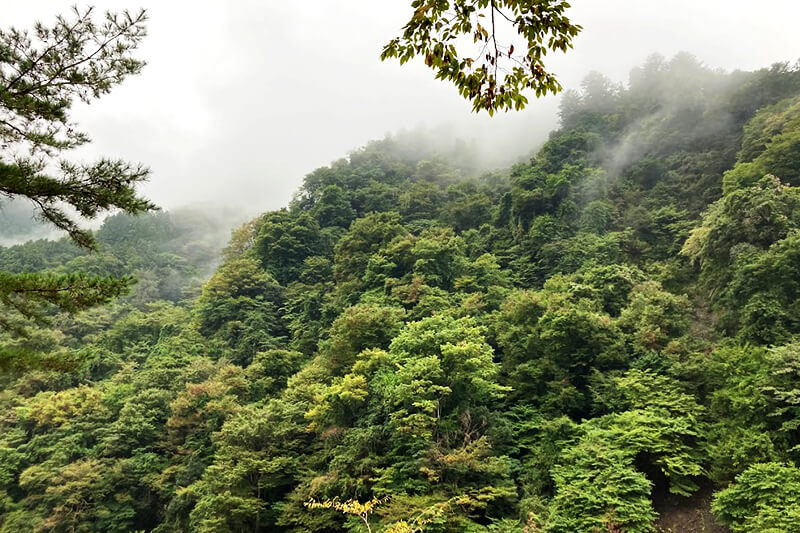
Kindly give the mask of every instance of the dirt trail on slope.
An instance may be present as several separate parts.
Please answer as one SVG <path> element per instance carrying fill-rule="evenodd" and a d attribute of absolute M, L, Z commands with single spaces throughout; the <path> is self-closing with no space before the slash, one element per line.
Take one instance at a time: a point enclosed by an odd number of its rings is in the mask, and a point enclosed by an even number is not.
<path fill-rule="evenodd" d="M 671 495 L 656 499 L 654 503 L 656 510 L 660 516 L 656 524 L 658 533 L 730 533 L 729 528 L 717 524 L 710 510 L 712 491 L 710 487 L 704 487 L 691 498 L 683 498 Z"/>

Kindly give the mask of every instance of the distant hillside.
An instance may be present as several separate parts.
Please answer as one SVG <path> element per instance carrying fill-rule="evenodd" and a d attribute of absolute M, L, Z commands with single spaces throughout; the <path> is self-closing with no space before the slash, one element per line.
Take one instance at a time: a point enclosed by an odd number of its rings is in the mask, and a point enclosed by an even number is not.
<path fill-rule="evenodd" d="M 23 243 L 29 240 L 47 238 L 54 234 L 52 227 L 43 224 L 35 219 L 33 209 L 23 200 L 0 200 L 0 246 L 9 246 Z"/>
<path fill-rule="evenodd" d="M 218 226 L 201 213 L 109 218 L 96 233 L 104 251 L 90 256 L 63 241 L 37 241 L 0 250 L 0 270 L 76 269 L 139 277 L 135 292 L 111 307 L 34 326 L 29 336 L 0 338 L 0 532 L 34 531 L 275 532 L 534 533 L 756 532 L 800 531 L 800 213 L 800 66 L 780 64 L 754 72 L 719 73 L 683 53 L 669 60 L 653 56 L 620 87 L 596 72 L 561 100 L 561 125 L 530 161 L 480 175 L 467 147 L 454 141 L 401 135 L 378 140 L 308 175 L 288 207 L 258 216 L 235 230 L 219 256 Z"/>

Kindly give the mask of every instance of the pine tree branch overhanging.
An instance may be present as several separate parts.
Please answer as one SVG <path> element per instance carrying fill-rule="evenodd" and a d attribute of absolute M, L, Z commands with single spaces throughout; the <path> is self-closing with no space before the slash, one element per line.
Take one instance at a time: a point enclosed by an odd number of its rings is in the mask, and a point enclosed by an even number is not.
<path fill-rule="evenodd" d="M 37 218 L 66 232 L 71 240 L 80 247 L 96 249 L 94 235 L 79 224 L 82 218 L 90 219 L 115 210 L 136 214 L 155 209 L 155 205 L 137 194 L 135 187 L 149 178 L 149 169 L 142 165 L 105 158 L 92 163 L 80 163 L 65 158 L 65 152 L 89 142 L 89 136 L 78 129 L 68 114 L 75 100 L 88 103 L 107 93 L 129 76 L 140 72 L 145 63 L 132 55 L 146 34 L 146 11 L 107 13 L 98 21 L 93 8 L 74 8 L 69 17 L 59 15 L 51 26 L 36 22 L 32 30 L 9 29 L 0 31 L 0 199 L 26 199 L 33 205 Z M 0 272 L 0 305 L 12 313 L 26 318 L 41 319 L 43 307 L 54 306 L 67 311 L 75 311 L 107 302 L 126 291 L 132 278 L 106 278 L 75 273 L 65 274 L 35 273 L 13 274 Z M 11 320 L 1 320 L 0 328 L 9 329 Z"/>

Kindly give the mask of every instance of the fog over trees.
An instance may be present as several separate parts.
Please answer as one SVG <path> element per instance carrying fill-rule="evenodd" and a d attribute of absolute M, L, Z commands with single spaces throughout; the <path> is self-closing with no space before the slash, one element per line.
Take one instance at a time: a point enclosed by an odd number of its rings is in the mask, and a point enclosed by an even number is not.
<path fill-rule="evenodd" d="M 769 1 L 756 12 L 736 2 L 625 7 L 487 0 L 474 5 L 491 14 L 565 15 L 583 28 L 566 53 L 548 54 L 541 63 L 565 88 L 557 99 L 537 100 L 535 83 L 524 111 L 501 113 L 518 98 L 513 88 L 470 94 L 473 81 L 433 81 L 437 69 L 447 68 L 446 48 L 420 46 L 417 60 L 400 67 L 380 60 L 381 49 L 411 19 L 407 44 L 447 6 L 404 1 L 385 10 L 311 2 L 318 13 L 286 5 L 161 7 L 103 18 L 102 12 L 60 10 L 57 2 L 6 7 L 17 28 L 32 27 L 23 14 L 42 18 L 32 40 L 6 26 L 0 36 L 0 409 L 0 532 L 261 532 L 502 533 L 790 532 L 800 530 L 800 67 L 787 33 L 795 7 Z M 466 45 L 491 46 L 489 28 L 481 22 L 469 31 Z M 626 53 L 609 59 L 609 35 L 622 27 Z M 169 63 L 192 43 L 206 55 Z M 348 40 L 345 20 L 364 23 L 364 34 Z M 275 34 L 250 32 L 264 20 Z M 166 31 L 180 11 L 187 24 Z M 294 99 L 275 98 L 299 86 Z"/>

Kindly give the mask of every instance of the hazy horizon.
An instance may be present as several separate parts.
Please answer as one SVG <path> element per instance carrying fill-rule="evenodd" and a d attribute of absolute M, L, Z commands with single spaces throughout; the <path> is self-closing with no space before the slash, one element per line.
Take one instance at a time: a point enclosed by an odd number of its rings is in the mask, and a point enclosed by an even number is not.
<path fill-rule="evenodd" d="M 84 159 L 104 155 L 143 162 L 152 169 L 151 181 L 142 188 L 144 194 L 167 210 L 195 204 L 236 206 L 253 213 L 285 206 L 307 173 L 389 133 L 418 128 L 449 130 L 450 135 L 479 143 L 488 166 L 503 166 L 536 148 L 556 124 L 557 97 L 533 100 L 525 111 L 490 117 L 472 114 L 471 107 L 450 84 L 434 80 L 432 72 L 419 62 L 403 65 L 378 59 L 383 43 L 398 33 L 410 11 L 408 0 L 385 2 L 380 13 L 364 0 L 336 4 L 319 0 L 299 4 L 243 2 L 125 2 L 114 0 L 97 5 L 97 10 L 145 7 L 149 11 L 148 36 L 136 55 L 148 62 L 142 74 L 129 79 L 91 106 L 79 105 L 72 116 L 94 141 L 79 153 Z M 585 28 L 568 54 L 552 54 L 547 61 L 566 89 L 576 88 L 587 73 L 597 70 L 617 82 L 626 82 L 629 71 L 655 52 L 670 57 L 681 50 L 691 53 L 707 66 L 727 70 L 753 70 L 781 61 L 795 61 L 800 54 L 800 35 L 793 28 L 800 6 L 773 0 L 754 13 L 752 3 L 712 1 L 700 3 L 685 1 L 658 4 L 615 0 L 601 2 L 575 1 L 569 15 Z M 50 23 L 57 13 L 67 13 L 72 1 L 44 0 L 5 7 L 4 26 L 30 28 L 35 20 Z"/>

